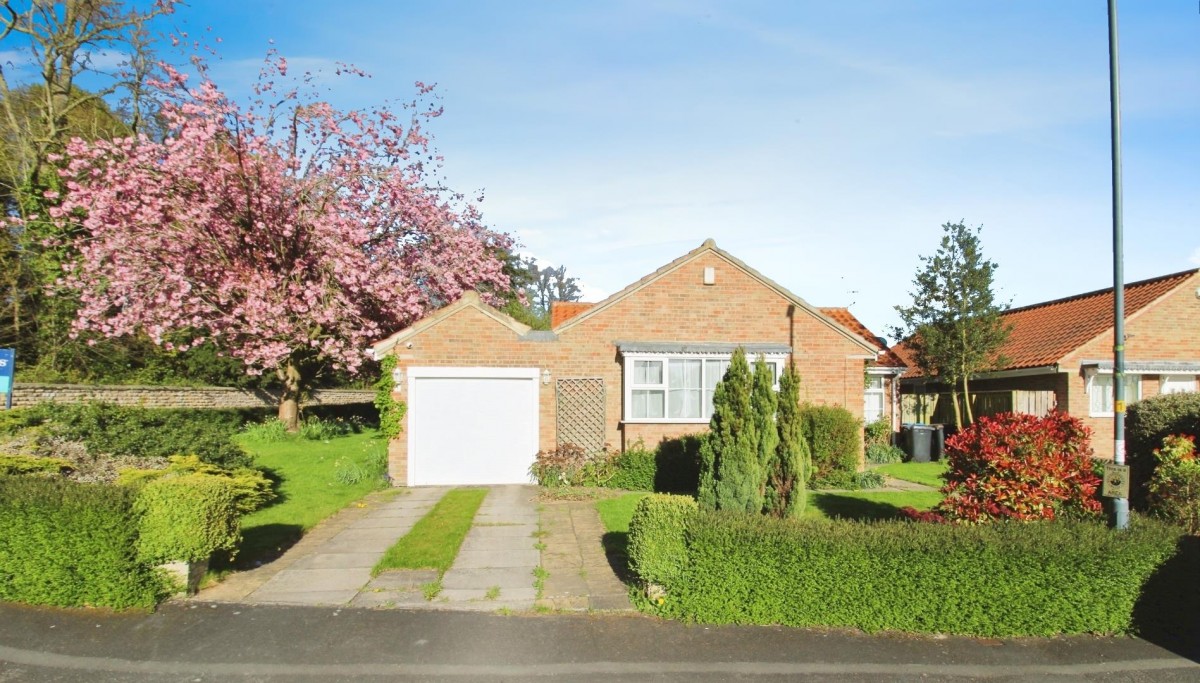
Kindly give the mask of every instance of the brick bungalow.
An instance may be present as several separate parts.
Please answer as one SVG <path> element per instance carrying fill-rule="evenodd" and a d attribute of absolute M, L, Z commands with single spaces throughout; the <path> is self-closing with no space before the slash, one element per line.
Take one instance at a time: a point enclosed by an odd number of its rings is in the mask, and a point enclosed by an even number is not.
<path fill-rule="evenodd" d="M 640 441 L 651 447 L 666 439 L 705 430 L 711 413 L 712 392 L 736 347 L 743 346 L 752 357 L 762 356 L 778 373 L 791 358 L 801 374 L 801 399 L 820 404 L 841 404 L 861 418 L 864 407 L 864 371 L 880 354 L 879 344 L 779 286 L 709 241 L 597 304 L 558 304 L 553 307 L 551 331 L 535 331 L 485 304 L 473 292 L 372 346 L 375 357 L 396 356 L 397 398 L 408 406 L 401 435 L 389 445 L 389 470 L 396 485 L 528 483 L 528 469 L 536 453 L 568 442 L 588 449 L 623 448 Z"/>
<path fill-rule="evenodd" d="M 1098 457 L 1113 458 L 1113 287 L 1006 311 L 1004 318 L 1013 330 L 1000 354 L 1006 361 L 1003 367 L 972 380 L 972 405 L 976 416 L 1011 410 L 1040 415 L 1055 407 L 1081 419 L 1093 432 L 1092 445 Z M 1164 393 L 1197 391 L 1200 374 L 1200 268 L 1125 284 L 1126 338 L 1126 401 L 1130 402 Z M 912 368 L 901 379 L 906 421 L 950 422 L 950 407 L 944 386 L 921 376 L 909 358 Z M 909 356 L 902 344 L 894 349 L 902 359 Z"/>

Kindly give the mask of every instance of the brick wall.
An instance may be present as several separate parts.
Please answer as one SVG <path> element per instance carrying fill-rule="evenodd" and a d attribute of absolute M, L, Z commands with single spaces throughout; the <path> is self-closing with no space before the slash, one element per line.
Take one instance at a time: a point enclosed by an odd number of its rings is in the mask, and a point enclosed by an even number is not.
<path fill-rule="evenodd" d="M 114 404 L 152 408 L 180 408 L 225 409 L 273 407 L 278 406 L 278 396 L 268 392 L 244 389 L 219 387 L 198 387 L 48 384 L 16 383 L 14 387 L 13 407 L 26 407 L 48 401 L 66 404 L 101 401 Z M 374 401 L 375 392 L 367 390 L 327 389 L 314 391 L 305 405 L 343 405 L 369 403 Z"/>
<path fill-rule="evenodd" d="M 576 318 L 558 329 L 558 338 L 551 341 L 522 340 L 514 330 L 471 306 L 463 307 L 412 336 L 393 350 L 400 366 L 530 367 L 550 370 L 552 378 L 600 377 L 606 386 L 606 442 L 621 449 L 641 439 L 650 447 L 662 439 L 706 430 L 706 424 L 626 424 L 623 420 L 623 366 L 615 341 L 674 342 L 767 343 L 790 345 L 801 377 L 801 400 L 824 404 L 841 404 L 860 418 L 863 410 L 863 357 L 869 353 L 838 330 L 788 300 L 714 251 L 702 249 L 610 306 Z M 539 441 L 543 450 L 556 448 L 556 415 L 555 382 L 540 386 Z M 407 475 L 407 415 L 404 433 L 389 446 L 392 480 L 404 485 Z M 702 278 L 705 267 L 715 268 L 716 284 L 704 286 Z M 394 397 L 406 401 L 403 386 Z"/>
<path fill-rule="evenodd" d="M 1200 273 L 1190 279 L 1158 302 L 1143 309 L 1126 321 L 1126 362 L 1171 360 L 1200 361 L 1200 298 L 1196 293 L 1200 283 Z M 1086 380 L 1079 368 L 1080 362 L 1086 360 L 1108 360 L 1112 358 L 1113 337 L 1111 330 L 1066 357 L 1061 365 L 1069 372 L 1066 390 L 1068 401 L 1059 405 L 1069 405 L 1069 413 L 1081 418 L 1093 431 L 1093 447 L 1097 456 L 1111 459 L 1114 454 L 1114 421 L 1112 417 L 1090 417 Z M 1157 375 L 1141 375 L 1142 398 L 1158 395 L 1160 379 Z"/>

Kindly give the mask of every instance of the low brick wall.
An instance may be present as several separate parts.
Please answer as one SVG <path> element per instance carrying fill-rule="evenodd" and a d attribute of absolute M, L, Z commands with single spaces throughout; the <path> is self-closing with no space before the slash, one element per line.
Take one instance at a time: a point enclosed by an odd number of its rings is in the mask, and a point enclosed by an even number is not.
<path fill-rule="evenodd" d="M 26 407 L 49 401 L 65 404 L 101 401 L 113 404 L 157 408 L 231 409 L 273 407 L 278 406 L 278 395 L 267 391 L 220 387 L 185 387 L 14 383 L 13 407 Z M 304 406 L 365 404 L 374 402 L 375 392 L 370 390 L 337 389 L 315 390 Z"/>

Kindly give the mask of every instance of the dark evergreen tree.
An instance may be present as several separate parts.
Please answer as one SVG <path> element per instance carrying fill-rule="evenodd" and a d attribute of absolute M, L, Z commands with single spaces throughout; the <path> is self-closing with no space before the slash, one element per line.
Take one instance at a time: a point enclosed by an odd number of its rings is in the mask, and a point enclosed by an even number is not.
<path fill-rule="evenodd" d="M 728 371 L 715 389 L 713 402 L 714 410 L 710 423 L 710 432 L 705 436 L 701 449 L 701 473 L 698 499 L 701 506 L 708 509 L 731 510 L 759 513 L 763 510 L 762 482 L 765 476 L 759 461 L 758 443 L 759 439 L 752 403 L 752 378 L 744 351 L 740 347 L 733 355 Z"/>
<path fill-rule="evenodd" d="M 790 361 L 779 381 L 778 404 L 775 423 L 777 437 L 776 456 L 768 473 L 766 504 L 767 512 L 775 517 L 796 517 L 803 513 L 806 505 L 806 480 L 811 458 L 807 440 L 804 435 L 799 403 L 799 375 Z"/>
<path fill-rule="evenodd" d="M 779 438 L 776 426 L 776 415 L 778 400 L 774 387 L 774 375 L 770 367 L 760 355 L 753 366 L 751 405 L 757 440 L 760 497 L 765 497 L 767 493 L 767 474 L 773 470 L 776 457 Z"/>

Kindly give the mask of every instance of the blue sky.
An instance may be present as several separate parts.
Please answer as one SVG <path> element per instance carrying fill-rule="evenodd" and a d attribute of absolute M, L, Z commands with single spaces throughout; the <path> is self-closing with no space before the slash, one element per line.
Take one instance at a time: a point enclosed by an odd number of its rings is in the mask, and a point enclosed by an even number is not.
<path fill-rule="evenodd" d="M 1111 285 L 1111 223 L 1106 13 L 1101 0 L 708 2 L 687 0 L 438 2 L 270 0 L 195 0 L 172 20 L 193 30 L 207 25 L 223 40 L 217 76 L 235 93 L 253 78 L 270 39 L 294 67 L 332 70 L 334 61 L 350 62 L 374 74 L 371 80 L 334 82 L 329 100 L 346 109 L 410 97 L 414 80 L 437 82 L 447 112 L 432 127 L 450 185 L 461 192 L 486 191 L 483 213 L 489 225 L 517 236 L 525 252 L 569 269 L 594 301 L 699 245 L 707 237 L 816 306 L 846 306 L 879 334 L 897 320 L 892 307 L 906 302 L 919 255 L 933 253 L 947 220 L 983 226 L 984 251 L 999 264 L 996 285 L 1001 298 L 1022 305 Z M 1145 278 L 1200 266 L 1200 14 L 1195 0 L 1120 3 L 1127 280 Z"/>

